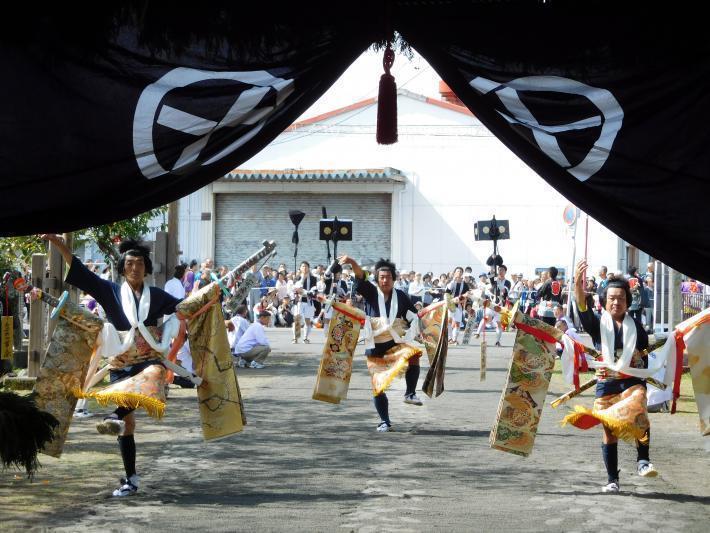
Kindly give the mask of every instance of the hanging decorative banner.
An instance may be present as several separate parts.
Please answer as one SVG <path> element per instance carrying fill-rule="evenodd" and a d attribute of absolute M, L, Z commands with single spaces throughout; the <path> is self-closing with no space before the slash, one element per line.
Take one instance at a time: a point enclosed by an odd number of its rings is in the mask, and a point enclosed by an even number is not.
<path fill-rule="evenodd" d="M 60 458 L 77 401 L 74 392 L 80 390 L 85 380 L 92 356 L 97 346 L 97 340 L 103 328 L 103 322 L 98 316 L 64 298 L 61 314 L 57 312 L 58 320 L 45 354 L 41 368 L 34 387 L 37 408 L 48 413 L 58 421 L 58 425 L 54 428 L 54 438 L 44 446 L 41 453 Z"/>
<path fill-rule="evenodd" d="M 492 448 L 523 456 L 527 456 L 531 454 L 556 358 L 556 337 L 563 335 L 559 330 L 539 320 L 531 318 L 518 311 L 513 318 L 517 329 L 517 333 L 506 384 L 501 398 L 495 423 L 490 435 L 490 444 Z"/>
<path fill-rule="evenodd" d="M 219 304 L 220 286 L 214 282 L 189 296 L 176 307 L 176 314 L 188 319 L 188 327 L 190 347 L 195 372 L 204 380 L 197 390 L 203 437 L 207 441 L 225 437 L 242 431 L 246 421 L 243 404 L 227 336 L 222 310 Z"/>
<path fill-rule="evenodd" d="M 448 346 L 448 332 L 449 308 L 453 305 L 450 294 L 446 294 L 445 300 L 430 305 L 418 312 L 422 341 L 425 346 L 430 366 L 421 388 L 430 398 L 434 395 L 438 397 L 444 391 L 444 377 Z"/>
<path fill-rule="evenodd" d="M 327 335 L 312 397 L 313 399 L 336 404 L 347 397 L 352 370 L 353 356 L 357 343 L 361 327 L 365 321 L 365 315 L 363 311 L 338 302 L 332 302 L 333 314 L 330 320 Z"/>

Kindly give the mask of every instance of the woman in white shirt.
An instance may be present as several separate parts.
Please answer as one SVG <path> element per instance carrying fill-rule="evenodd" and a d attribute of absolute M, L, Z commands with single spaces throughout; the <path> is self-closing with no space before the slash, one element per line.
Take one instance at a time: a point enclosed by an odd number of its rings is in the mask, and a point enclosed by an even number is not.
<path fill-rule="evenodd" d="M 417 302 L 421 302 L 424 296 L 425 288 L 424 284 L 422 282 L 422 277 L 421 273 L 416 273 L 414 280 L 410 282 L 408 289 L 408 293 L 413 305 L 417 303 Z"/>
<path fill-rule="evenodd" d="M 285 297 L 289 297 L 292 291 L 292 282 L 287 279 L 287 275 L 285 271 L 279 271 L 277 276 L 277 280 L 275 286 L 277 293 L 277 301 L 281 302 Z"/>

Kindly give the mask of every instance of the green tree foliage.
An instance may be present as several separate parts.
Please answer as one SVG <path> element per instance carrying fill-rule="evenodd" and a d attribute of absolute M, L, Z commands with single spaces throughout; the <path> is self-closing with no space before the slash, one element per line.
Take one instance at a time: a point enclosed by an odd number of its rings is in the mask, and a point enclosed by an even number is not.
<path fill-rule="evenodd" d="M 152 231 L 158 230 L 163 231 L 166 227 L 165 221 L 157 223 L 155 219 L 164 218 L 168 206 L 163 206 L 143 213 L 133 218 L 99 226 L 91 227 L 74 232 L 74 246 L 77 247 L 88 242 L 95 243 L 103 255 L 107 264 L 115 264 L 119 258 L 116 246 L 117 241 L 128 238 L 139 239 Z M 45 253 L 47 249 L 47 243 L 36 236 L 0 238 L 0 272 L 13 268 L 18 269 L 23 266 L 31 264 L 31 256 L 35 253 Z"/>

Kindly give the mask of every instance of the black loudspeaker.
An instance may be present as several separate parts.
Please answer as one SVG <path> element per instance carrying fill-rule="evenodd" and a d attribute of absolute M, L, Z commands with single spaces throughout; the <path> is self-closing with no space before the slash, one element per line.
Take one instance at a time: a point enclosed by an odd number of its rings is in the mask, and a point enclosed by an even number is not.
<path fill-rule="evenodd" d="M 487 220 L 479 221 L 474 224 L 474 237 L 476 241 L 495 240 L 510 239 L 509 220 L 497 220 L 494 218 L 491 220 Z"/>
<path fill-rule="evenodd" d="M 305 216 L 305 213 L 301 211 L 297 210 L 289 210 L 289 216 L 292 223 L 296 226 L 298 226 L 301 222 Z"/>
<path fill-rule="evenodd" d="M 319 236 L 320 240 L 331 241 L 352 241 L 352 220 L 346 219 L 339 219 L 336 217 L 332 219 L 326 218 L 321 219 L 319 223 Z"/>

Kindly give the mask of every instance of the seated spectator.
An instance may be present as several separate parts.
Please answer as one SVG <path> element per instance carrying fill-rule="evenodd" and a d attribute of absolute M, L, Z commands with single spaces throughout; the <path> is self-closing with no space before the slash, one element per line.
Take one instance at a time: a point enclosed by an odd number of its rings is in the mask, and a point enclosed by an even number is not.
<path fill-rule="evenodd" d="M 186 293 L 182 280 L 186 272 L 187 268 L 187 264 L 179 264 L 174 267 L 174 273 L 172 278 L 165 283 L 164 291 L 178 299 L 185 299 Z"/>
<path fill-rule="evenodd" d="M 557 304 L 553 308 L 553 313 L 556 321 L 566 321 L 568 328 L 574 329 L 574 325 L 570 318 L 565 314 L 565 306 Z"/>
<path fill-rule="evenodd" d="M 568 327 L 568 323 L 563 320 L 558 320 L 554 326 L 561 331 L 566 335 L 575 341 L 582 343 L 582 340 L 576 329 L 573 327 Z M 559 357 L 561 356 L 564 348 L 562 342 L 556 342 L 556 351 Z M 580 356 L 584 359 L 584 353 Z"/>
<path fill-rule="evenodd" d="M 249 327 L 250 323 L 248 319 L 248 309 L 246 305 L 240 305 L 236 307 L 235 316 L 224 322 L 228 330 L 228 339 L 232 354 L 235 354 L 236 346 L 238 342 Z"/>
<path fill-rule="evenodd" d="M 194 293 L 210 284 L 212 281 L 211 276 L 212 270 L 209 268 L 204 268 L 199 275 L 199 278 L 196 278 L 193 287 L 193 293 Z"/>
<path fill-rule="evenodd" d="M 268 312 L 272 317 L 276 311 L 271 302 L 268 294 L 261 297 L 259 302 L 254 306 L 253 310 L 254 322 L 256 323 L 259 319 L 259 315 L 263 312 Z M 270 323 L 265 326 L 273 326 Z"/>
<path fill-rule="evenodd" d="M 575 341 L 582 342 L 582 339 L 578 333 L 575 327 L 568 327 L 568 322 L 560 319 L 556 322 L 555 327 L 564 333 Z"/>
<path fill-rule="evenodd" d="M 291 327 L 294 320 L 294 316 L 292 312 L 292 304 L 290 299 L 287 295 L 281 299 L 281 303 L 278 308 L 276 314 L 275 326 L 279 327 Z"/>
<path fill-rule="evenodd" d="M 293 288 L 291 283 L 287 280 L 287 272 L 283 271 L 279 271 L 277 274 L 277 279 L 274 286 L 277 290 L 277 297 L 280 302 L 292 292 Z"/>
<path fill-rule="evenodd" d="M 235 357 L 239 358 L 237 365 L 241 368 L 249 367 L 256 369 L 265 368 L 263 363 L 268 356 L 271 350 L 264 328 L 271 322 L 271 314 L 267 311 L 261 311 L 257 317 L 257 322 L 251 324 L 244 334 L 237 343 Z"/>

